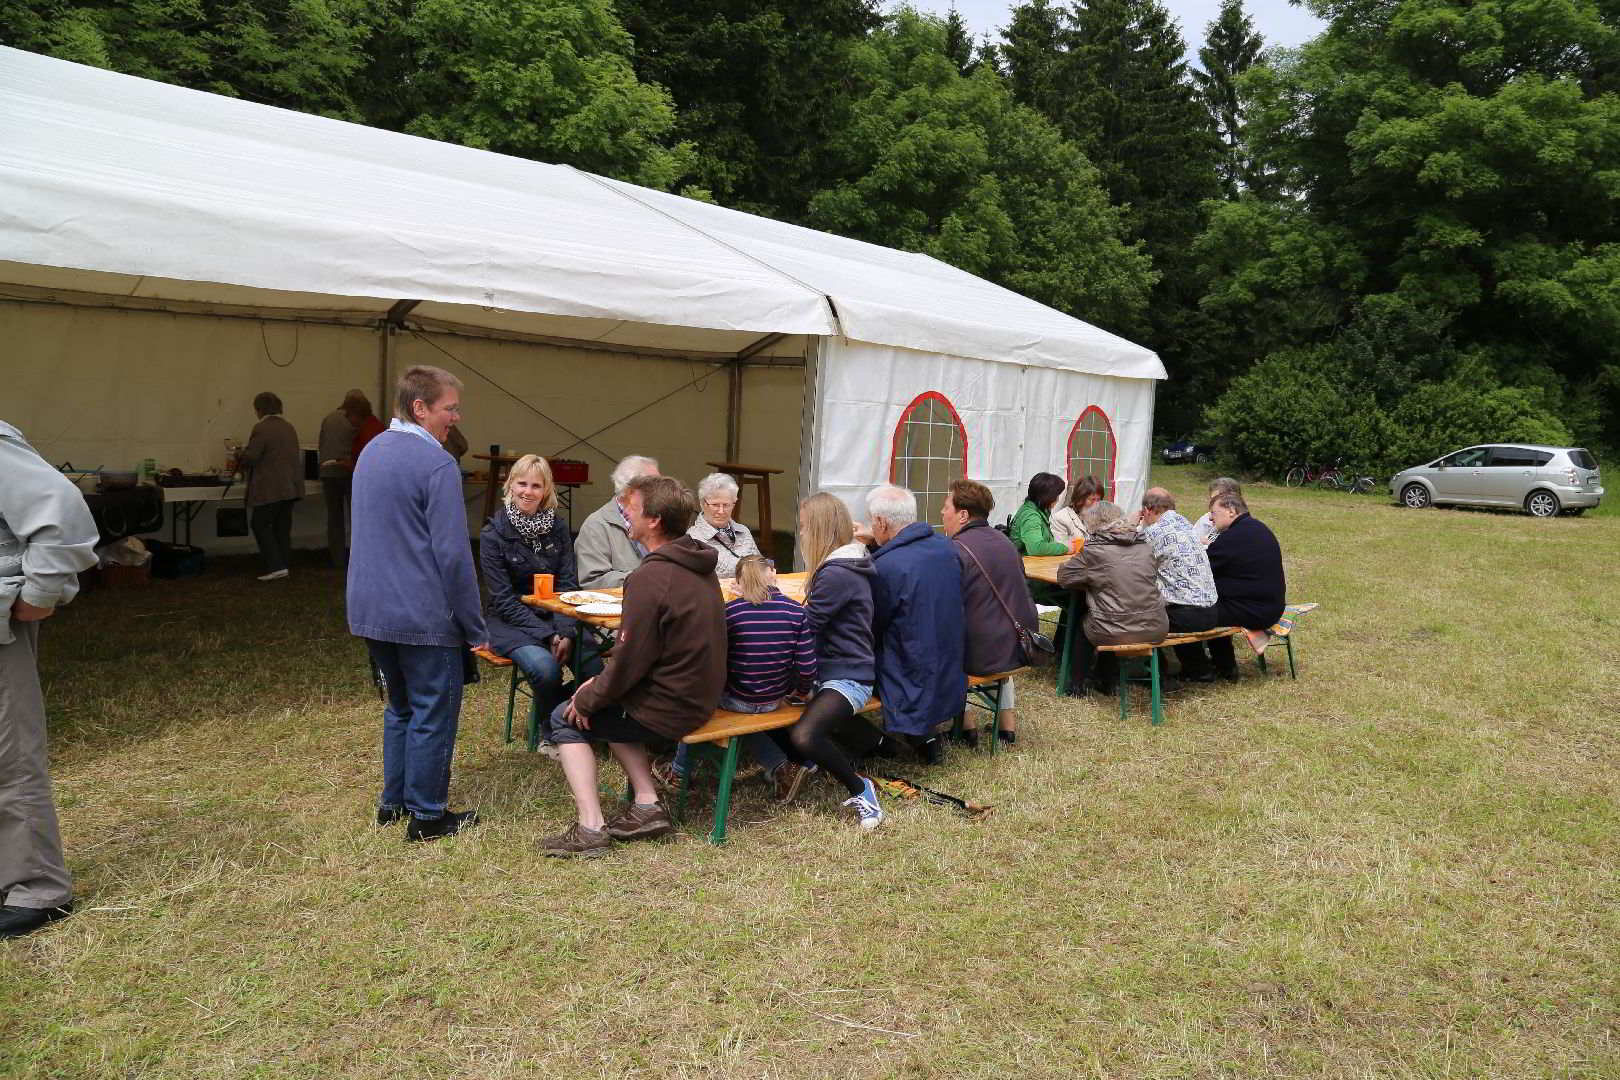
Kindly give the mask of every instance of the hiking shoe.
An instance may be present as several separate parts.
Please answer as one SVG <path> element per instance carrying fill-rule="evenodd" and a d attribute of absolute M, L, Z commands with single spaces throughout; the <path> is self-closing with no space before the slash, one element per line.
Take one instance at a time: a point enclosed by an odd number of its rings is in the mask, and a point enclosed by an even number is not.
<path fill-rule="evenodd" d="M 542 842 L 541 847 L 543 854 L 554 857 L 598 857 L 608 854 L 612 847 L 612 838 L 607 831 L 586 828 L 576 821 L 560 834 Z"/>
<path fill-rule="evenodd" d="M 406 816 L 407 812 L 403 806 L 395 805 L 378 805 L 376 815 L 376 820 L 379 827 L 390 825 L 400 820 Z"/>
<path fill-rule="evenodd" d="M 873 782 L 868 778 L 863 778 L 865 789 L 863 793 L 846 799 L 842 805 L 852 807 L 857 813 L 860 827 L 864 830 L 876 829 L 884 821 L 884 814 L 878 802 L 878 796 Z"/>
<path fill-rule="evenodd" d="M 773 786 L 774 798 L 784 803 L 794 801 L 804 781 L 811 770 L 792 761 L 783 761 L 771 774 L 770 779 Z"/>
<path fill-rule="evenodd" d="M 71 914 L 73 906 L 70 902 L 60 906 L 45 908 L 33 908 L 10 905 L 0 906 L 0 939 L 24 936 Z"/>
<path fill-rule="evenodd" d="M 470 810 L 458 813 L 447 812 L 437 819 L 423 819 L 412 816 L 408 822 L 405 837 L 407 841 L 416 842 L 432 841 L 442 837 L 454 835 L 478 823 L 478 815 L 476 810 Z"/>
<path fill-rule="evenodd" d="M 646 839 L 664 835 L 672 831 L 673 825 L 668 813 L 661 803 L 650 806 L 641 806 L 632 802 L 627 804 L 619 813 L 605 823 L 604 832 L 613 839 L 622 840 Z"/>

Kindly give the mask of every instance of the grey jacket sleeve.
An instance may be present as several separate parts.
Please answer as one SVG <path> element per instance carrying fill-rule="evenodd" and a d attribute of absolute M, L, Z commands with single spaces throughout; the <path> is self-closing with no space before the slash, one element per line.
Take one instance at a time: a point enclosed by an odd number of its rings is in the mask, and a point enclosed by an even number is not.
<path fill-rule="evenodd" d="M 25 442 L 12 436 L 0 425 L 0 578 L 22 578 L 15 596 L 36 607 L 53 608 L 72 599 L 78 592 L 77 573 L 96 564 L 94 549 L 99 538 L 98 529 L 80 491 Z"/>
<path fill-rule="evenodd" d="M 634 566 L 634 555 L 622 533 L 605 522 L 599 514 L 592 514 L 583 524 L 574 545 L 579 587 L 585 589 L 620 587 Z M 624 548 L 630 551 L 632 566 L 615 566 L 616 540 L 621 541 Z"/>

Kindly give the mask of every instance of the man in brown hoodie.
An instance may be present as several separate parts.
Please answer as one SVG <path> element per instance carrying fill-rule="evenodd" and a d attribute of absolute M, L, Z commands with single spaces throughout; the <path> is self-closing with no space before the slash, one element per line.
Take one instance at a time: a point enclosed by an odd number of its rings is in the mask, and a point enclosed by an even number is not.
<path fill-rule="evenodd" d="M 577 809 L 578 821 L 542 845 L 545 854 L 557 856 L 605 855 L 614 840 L 649 838 L 669 832 L 673 826 L 666 810 L 659 802 L 645 743 L 650 739 L 678 739 L 704 725 L 718 704 L 726 679 L 727 639 L 723 600 L 715 573 L 717 550 L 685 535 L 696 513 L 696 500 L 676 479 L 658 476 L 643 476 L 631 481 L 624 498 L 631 539 L 646 547 L 647 556 L 626 579 L 619 637 L 603 673 L 580 686 L 574 697 L 551 714 L 549 728 Z M 606 742 L 630 780 L 634 798 L 611 820 L 603 819 L 592 742 Z"/>

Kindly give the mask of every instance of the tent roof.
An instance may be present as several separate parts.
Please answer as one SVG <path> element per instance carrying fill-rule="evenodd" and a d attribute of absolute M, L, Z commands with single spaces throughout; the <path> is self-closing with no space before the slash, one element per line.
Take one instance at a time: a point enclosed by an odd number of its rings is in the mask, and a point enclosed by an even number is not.
<path fill-rule="evenodd" d="M 770 335 L 829 335 L 953 355 L 1139 378 L 1165 377 L 1153 352 L 925 256 L 888 249 L 550 165 L 213 95 L 0 47 L 0 256 L 0 281 L 16 285 L 239 307 L 380 316 L 401 299 L 420 301 L 412 315 L 467 326 L 613 344 L 736 353 Z"/>

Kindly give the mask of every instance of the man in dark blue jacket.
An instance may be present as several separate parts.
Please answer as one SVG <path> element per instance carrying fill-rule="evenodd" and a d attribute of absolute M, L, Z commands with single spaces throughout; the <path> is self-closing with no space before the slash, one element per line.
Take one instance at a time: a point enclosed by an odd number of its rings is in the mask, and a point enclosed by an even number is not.
<path fill-rule="evenodd" d="M 448 813 L 449 781 L 469 648 L 488 642 L 470 547 L 459 467 L 441 445 L 449 426 L 459 419 L 460 380 L 440 369 L 426 366 L 408 369 L 399 380 L 391 429 L 375 437 L 358 461 L 353 480 L 351 554 L 346 588 L 350 632 L 365 639 L 372 659 L 381 674 L 387 697 L 383 741 L 384 782 L 378 809 L 379 825 L 408 817 L 407 839 L 428 840 L 455 833 L 477 821 L 476 812 Z"/>
<path fill-rule="evenodd" d="M 1218 597 L 1215 624 L 1223 626 L 1240 626 L 1250 631 L 1257 648 L 1263 648 L 1265 632 L 1281 618 L 1285 608 L 1286 586 L 1282 556 L 1277 538 L 1267 526 L 1250 515 L 1242 496 L 1222 493 L 1211 502 L 1210 515 L 1218 533 L 1207 549 Z M 1237 678 L 1236 661 L 1231 637 L 1209 641 L 1209 653 L 1217 673 L 1228 680 Z"/>
<path fill-rule="evenodd" d="M 867 500 L 877 579 L 874 586 L 877 695 L 883 704 L 885 731 L 915 739 L 925 761 L 937 762 L 941 749 L 932 729 L 962 711 L 967 687 L 964 671 L 964 614 L 960 567 L 952 542 L 936 533 L 929 524 L 918 521 L 916 496 L 908 489 L 887 485 L 872 491 Z"/>

